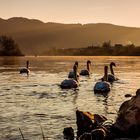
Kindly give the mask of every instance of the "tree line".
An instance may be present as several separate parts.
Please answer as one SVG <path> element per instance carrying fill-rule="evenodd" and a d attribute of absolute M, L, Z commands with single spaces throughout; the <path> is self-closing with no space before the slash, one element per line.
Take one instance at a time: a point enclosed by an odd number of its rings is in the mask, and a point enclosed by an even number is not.
<path fill-rule="evenodd" d="M 42 55 L 66 55 L 83 56 L 140 56 L 140 46 L 135 46 L 135 45 L 131 43 L 132 44 L 125 45 L 119 44 L 111 45 L 111 41 L 106 41 L 108 42 L 102 42 L 104 43 L 100 46 L 93 46 L 95 45 L 88 46 L 84 48 L 60 48 L 62 49 L 54 48 L 50 48 L 45 51 Z M 13 38 L 5 35 L 1 35 L 3 36 L 0 36 L 0 56 L 22 56 L 24 55 L 21 51 L 18 45 L 14 40 Z"/>
<path fill-rule="evenodd" d="M 106 41 L 108 42 L 104 42 L 101 46 L 93 46 L 93 45 L 83 48 L 78 48 L 58 49 L 54 48 L 56 49 L 50 49 L 43 54 L 47 55 L 68 55 L 81 56 L 79 55 L 84 56 L 140 56 L 140 46 L 136 46 L 133 44 L 124 45 L 120 44 L 116 44 L 112 46 L 110 41 Z"/>

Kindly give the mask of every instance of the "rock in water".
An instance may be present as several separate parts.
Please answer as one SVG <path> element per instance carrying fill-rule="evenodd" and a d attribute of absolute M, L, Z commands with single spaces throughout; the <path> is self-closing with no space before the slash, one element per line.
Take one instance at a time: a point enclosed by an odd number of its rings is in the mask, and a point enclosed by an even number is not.
<path fill-rule="evenodd" d="M 63 135 L 64 135 L 64 139 L 69 140 L 74 140 L 74 131 L 72 127 L 66 127 L 68 128 L 64 128 Z"/>
<path fill-rule="evenodd" d="M 77 135 L 78 137 L 82 135 L 84 133 L 91 133 L 92 130 L 99 126 L 108 119 L 105 119 L 107 118 L 101 115 L 96 114 L 92 114 L 89 112 L 84 112 L 77 110 L 76 113 L 76 120 L 77 128 L 78 132 L 77 130 Z"/>
<path fill-rule="evenodd" d="M 120 137 L 120 136 L 125 137 L 132 138 L 136 138 L 140 137 L 140 89 L 138 89 L 136 93 L 136 96 L 132 97 L 130 100 L 126 101 L 121 105 L 119 110 L 117 119 L 113 127 L 114 127 L 114 130 L 117 136 Z"/>

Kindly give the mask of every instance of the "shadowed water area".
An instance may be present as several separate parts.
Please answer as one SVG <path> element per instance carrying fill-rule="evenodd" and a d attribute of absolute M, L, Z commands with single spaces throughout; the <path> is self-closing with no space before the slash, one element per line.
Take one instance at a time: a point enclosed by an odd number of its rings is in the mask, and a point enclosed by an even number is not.
<path fill-rule="evenodd" d="M 82 57 L 81 56 L 75 57 L 68 56 L 64 57 L 51 56 L 49 57 L 0 57 L 0 139 L 5 140 L 23 140 L 18 129 L 21 128 L 22 132 L 27 140 L 42 140 L 40 125 L 42 126 L 44 134 L 50 140 L 63 140 L 63 136 L 62 132 L 64 127 L 72 126 L 76 131 L 76 120 L 75 111 L 78 107 L 78 109 L 84 111 L 89 111 L 92 113 L 97 113 L 105 116 L 111 120 L 115 120 L 119 108 L 121 103 L 129 99 L 124 97 L 125 94 L 135 94 L 136 89 L 140 88 L 140 57 Z M 94 95 L 93 88 L 95 84 L 103 75 L 103 69 L 104 65 L 108 65 L 112 61 L 116 63 L 117 67 L 114 69 L 115 73 L 119 80 L 113 83 L 111 92 L 106 97 L 99 95 Z M 62 90 L 58 85 L 65 79 L 67 79 L 69 71 L 71 70 L 75 61 L 79 61 L 79 70 L 86 68 L 86 61 L 91 59 L 91 77 L 80 76 L 80 85 L 78 89 L 74 90 Z M 19 68 L 26 66 L 26 60 L 30 60 L 30 72 L 29 76 L 19 74 Z"/>

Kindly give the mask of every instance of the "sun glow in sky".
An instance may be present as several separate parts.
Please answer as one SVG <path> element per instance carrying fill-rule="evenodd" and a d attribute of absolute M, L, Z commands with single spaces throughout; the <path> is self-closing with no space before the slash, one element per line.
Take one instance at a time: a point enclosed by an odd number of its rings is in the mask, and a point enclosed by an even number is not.
<path fill-rule="evenodd" d="M 41 20 L 45 22 L 49 22 L 70 23 L 110 23 L 119 25 L 140 27 L 140 0 L 0 0 L 0 17 L 6 19 L 13 17 L 25 17 L 33 19 L 37 19 Z"/>

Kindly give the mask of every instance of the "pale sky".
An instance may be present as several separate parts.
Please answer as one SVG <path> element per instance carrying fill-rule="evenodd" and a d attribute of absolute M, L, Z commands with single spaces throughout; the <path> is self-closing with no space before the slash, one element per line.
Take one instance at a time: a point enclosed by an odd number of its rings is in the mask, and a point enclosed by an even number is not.
<path fill-rule="evenodd" d="M 90 23 L 110 23 L 120 25 L 131 26 L 136 27 L 140 27 L 140 0 L 0 0 L 0 18 L 9 19 L 7 18 L 16 17 L 26 17 L 32 19 L 37 19 L 41 20 L 45 22 L 50 22 L 69 23 L 83 23 L 81 24 Z"/>

